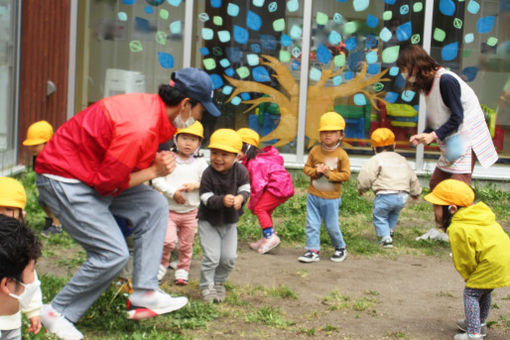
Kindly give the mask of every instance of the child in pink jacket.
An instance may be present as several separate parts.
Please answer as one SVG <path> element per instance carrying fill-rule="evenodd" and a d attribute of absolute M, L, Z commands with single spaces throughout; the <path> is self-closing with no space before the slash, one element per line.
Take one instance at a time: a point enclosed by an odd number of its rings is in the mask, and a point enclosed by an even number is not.
<path fill-rule="evenodd" d="M 284 162 L 282 157 L 274 146 L 268 146 L 261 150 L 257 148 L 259 141 L 259 135 L 253 130 L 246 128 L 242 128 L 237 131 L 241 137 L 243 142 L 242 152 L 240 156 L 242 163 L 248 170 L 250 177 L 251 194 L 248 207 L 258 219 L 262 230 L 262 238 L 256 242 L 250 244 L 250 247 L 255 250 L 260 254 L 266 253 L 280 244 L 280 240 L 274 231 L 272 216 L 274 209 L 286 201 L 295 194 L 291 177 L 284 167 Z"/>

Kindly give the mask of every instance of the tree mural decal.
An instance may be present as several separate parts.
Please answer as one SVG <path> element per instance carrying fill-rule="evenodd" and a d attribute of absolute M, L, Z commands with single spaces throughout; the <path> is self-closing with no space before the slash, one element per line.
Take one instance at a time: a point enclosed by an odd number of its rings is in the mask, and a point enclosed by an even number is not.
<path fill-rule="evenodd" d="M 235 96 L 245 92 L 253 92 L 265 94 L 266 96 L 255 99 L 243 101 L 243 103 L 252 105 L 245 112 L 251 111 L 263 102 L 275 102 L 279 105 L 281 114 L 280 122 L 274 131 L 261 138 L 261 142 L 278 139 L 274 146 L 285 145 L 296 138 L 298 114 L 299 94 L 299 85 L 295 80 L 286 66 L 276 58 L 268 55 L 262 55 L 262 65 L 269 67 L 277 73 L 273 76 L 287 94 L 281 92 L 270 86 L 252 81 L 237 80 L 226 76 L 225 77 L 235 88 L 227 102 L 231 101 Z M 384 92 L 374 93 L 369 92 L 367 88 L 379 82 L 391 80 L 383 77 L 386 73 L 387 69 L 375 75 L 365 79 L 367 72 L 367 66 L 365 62 L 356 77 L 347 83 L 332 87 L 325 87 L 327 81 L 344 72 L 345 66 L 333 72 L 333 62 L 329 69 L 323 68 L 320 79 L 308 88 L 305 133 L 309 139 L 308 146 L 312 145 L 319 140 L 319 117 L 333 106 L 335 99 L 341 97 L 348 97 L 358 93 L 363 93 L 370 101 L 373 107 L 377 108 L 376 102 Z"/>

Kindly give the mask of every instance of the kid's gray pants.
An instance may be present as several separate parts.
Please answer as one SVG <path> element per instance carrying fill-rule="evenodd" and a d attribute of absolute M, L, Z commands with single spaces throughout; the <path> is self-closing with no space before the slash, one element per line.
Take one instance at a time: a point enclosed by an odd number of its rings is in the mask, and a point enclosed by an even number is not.
<path fill-rule="evenodd" d="M 236 223 L 220 225 L 212 225 L 207 221 L 203 220 L 199 220 L 198 225 L 198 233 L 203 253 L 203 258 L 201 267 L 200 286 L 201 290 L 208 288 L 216 284 L 224 284 L 228 276 L 234 268 L 235 260 L 237 256 L 237 230 Z"/>

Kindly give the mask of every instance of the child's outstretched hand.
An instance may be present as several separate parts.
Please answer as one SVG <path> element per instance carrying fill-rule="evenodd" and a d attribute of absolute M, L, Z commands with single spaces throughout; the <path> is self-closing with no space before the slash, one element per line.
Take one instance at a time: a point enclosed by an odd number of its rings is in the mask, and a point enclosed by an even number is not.
<path fill-rule="evenodd" d="M 28 328 L 28 332 L 33 332 L 31 333 L 37 334 L 41 329 L 41 320 L 40 316 L 35 316 L 31 318 L 30 319 L 30 327 Z"/>
<path fill-rule="evenodd" d="M 241 207 L 244 200 L 243 196 L 242 195 L 238 195 L 234 197 L 234 202 L 233 206 L 235 210 L 239 210 Z"/>
<path fill-rule="evenodd" d="M 179 189 L 174 193 L 173 198 L 177 204 L 183 204 L 187 201 L 186 200 L 182 194 L 181 191 L 183 189 Z"/>
<path fill-rule="evenodd" d="M 185 192 L 189 192 L 194 190 L 198 190 L 199 188 L 199 183 L 197 182 L 189 182 L 191 183 L 187 183 L 183 184 L 180 190 L 181 190 Z"/>
<path fill-rule="evenodd" d="M 235 198 L 232 194 L 228 194 L 224 196 L 224 203 L 225 207 L 229 208 L 233 206 L 235 202 Z"/>

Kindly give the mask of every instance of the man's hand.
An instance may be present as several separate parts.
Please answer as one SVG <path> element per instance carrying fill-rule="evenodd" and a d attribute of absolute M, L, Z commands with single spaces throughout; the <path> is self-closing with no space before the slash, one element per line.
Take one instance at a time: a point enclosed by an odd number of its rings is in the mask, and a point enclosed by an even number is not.
<path fill-rule="evenodd" d="M 184 197 L 181 192 L 181 189 L 180 189 L 176 191 L 173 196 L 174 201 L 178 204 L 184 204 L 186 203 L 186 199 Z"/>
<path fill-rule="evenodd" d="M 157 153 L 153 162 L 151 166 L 153 167 L 156 175 L 156 177 L 160 177 L 165 176 L 172 173 L 176 166 L 176 161 L 175 156 L 172 152 L 168 151 L 162 151 Z"/>
<path fill-rule="evenodd" d="M 33 332 L 31 333 L 37 334 L 41 329 L 41 320 L 40 316 L 35 316 L 29 319 L 30 323 L 30 327 L 28 328 L 28 332 Z"/>
<path fill-rule="evenodd" d="M 235 201 L 235 197 L 233 196 L 234 195 L 228 194 L 224 196 L 224 203 L 225 207 L 229 208 L 234 206 Z"/>
<path fill-rule="evenodd" d="M 241 195 L 238 195 L 234 197 L 234 202 L 233 206 L 235 210 L 237 210 L 241 209 L 244 199 L 245 198 Z"/>

